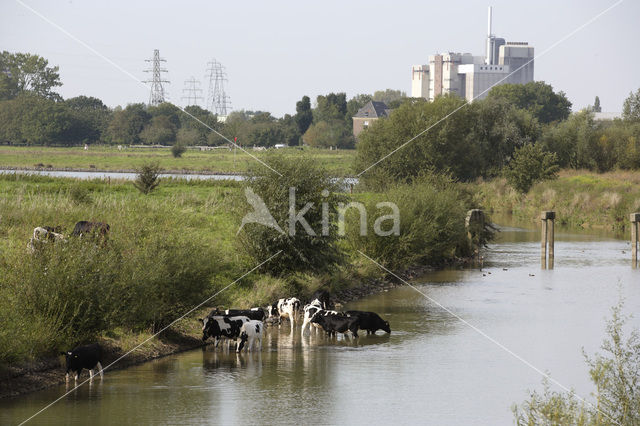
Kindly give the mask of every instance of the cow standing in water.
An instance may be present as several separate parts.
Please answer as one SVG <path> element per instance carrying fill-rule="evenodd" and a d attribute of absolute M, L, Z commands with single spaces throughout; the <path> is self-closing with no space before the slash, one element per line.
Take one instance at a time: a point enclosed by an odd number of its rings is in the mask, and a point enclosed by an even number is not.
<path fill-rule="evenodd" d="M 94 344 L 77 347 L 70 351 L 60 353 L 66 357 L 66 382 L 69 382 L 69 373 L 74 372 L 74 381 L 77 381 L 83 369 L 89 369 L 90 379 L 93 379 L 94 374 L 93 370 L 97 368 L 102 380 L 103 377 L 103 369 L 100 362 L 102 355 L 102 350 L 98 343 Z"/>
<path fill-rule="evenodd" d="M 240 353 L 245 345 L 245 343 L 249 343 L 247 345 L 248 351 L 253 351 L 254 344 L 259 351 L 262 347 L 262 342 L 263 330 L 264 326 L 262 321 L 256 320 L 251 320 L 244 323 L 240 330 L 240 343 L 238 347 L 236 352 Z"/>

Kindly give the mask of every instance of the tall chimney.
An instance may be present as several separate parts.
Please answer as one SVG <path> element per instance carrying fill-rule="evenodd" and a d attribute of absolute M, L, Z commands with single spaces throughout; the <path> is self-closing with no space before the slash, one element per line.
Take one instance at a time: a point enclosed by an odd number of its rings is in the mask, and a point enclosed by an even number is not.
<path fill-rule="evenodd" d="M 492 34 L 492 6 L 488 6 L 488 30 L 486 44 L 486 56 L 485 63 L 489 65 L 493 64 L 495 62 L 494 53 L 494 42 Z"/>

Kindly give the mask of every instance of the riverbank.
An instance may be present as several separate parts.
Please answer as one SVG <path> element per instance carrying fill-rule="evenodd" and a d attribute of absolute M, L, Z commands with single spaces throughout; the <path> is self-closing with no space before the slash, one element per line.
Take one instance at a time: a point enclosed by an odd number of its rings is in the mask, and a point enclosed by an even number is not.
<path fill-rule="evenodd" d="M 147 333 L 126 333 L 119 336 L 103 336 L 97 339 L 104 351 L 102 364 L 104 368 L 119 360 L 104 373 L 125 369 L 129 367 L 212 344 L 212 342 L 204 343 L 201 339 L 200 324 L 197 319 L 207 315 L 212 308 L 208 307 L 199 310 L 197 314 L 189 317 L 133 350 L 137 346 L 152 336 Z M 0 368 L 0 399 L 14 397 L 34 392 L 65 383 L 64 356 L 39 359 L 31 362 Z M 358 285 L 346 288 L 333 295 L 332 299 L 338 309 L 351 302 L 405 285 L 402 281 L 389 274 L 378 278 L 371 278 L 364 280 Z M 397 274 L 408 281 L 437 269 L 429 266 L 415 266 Z M 86 380 L 88 372 L 84 371 L 78 383 Z M 460 259 L 460 265 L 469 263 Z M 240 306 L 231 305 L 236 309 Z M 126 354 L 124 358 L 118 359 Z"/>
<path fill-rule="evenodd" d="M 479 203 L 489 212 L 512 215 L 517 221 L 538 225 L 541 210 L 554 210 L 556 214 L 556 224 L 575 229 L 603 229 L 618 232 L 622 232 L 629 228 L 629 214 L 640 211 L 640 171 L 618 171 L 599 174 L 587 171 L 563 170 L 557 179 L 538 183 L 533 186 L 527 194 L 520 194 L 508 185 L 503 178 L 470 184 L 470 188 Z"/>

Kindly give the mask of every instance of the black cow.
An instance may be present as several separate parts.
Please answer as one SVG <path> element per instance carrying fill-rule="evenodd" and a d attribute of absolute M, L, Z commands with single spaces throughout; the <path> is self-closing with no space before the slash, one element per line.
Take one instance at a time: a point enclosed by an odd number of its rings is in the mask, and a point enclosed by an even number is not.
<path fill-rule="evenodd" d="M 347 311 L 346 314 L 347 316 L 356 317 L 359 319 L 359 328 L 367 331 L 367 335 L 371 334 L 375 334 L 377 330 L 381 329 L 387 333 L 392 333 L 388 321 L 384 321 L 379 315 L 373 312 L 361 311 L 352 310 L 354 311 Z"/>
<path fill-rule="evenodd" d="M 354 337 L 359 338 L 357 333 L 359 326 L 359 318 L 354 316 L 351 317 L 333 314 L 322 314 L 321 310 L 311 318 L 311 322 L 318 324 L 330 335 L 336 335 L 336 333 L 345 333 L 350 330 Z"/>
<path fill-rule="evenodd" d="M 93 235 L 106 240 L 108 232 L 110 231 L 110 225 L 102 222 L 79 221 L 75 225 L 71 235 L 76 236 L 82 236 L 86 234 Z"/>
<path fill-rule="evenodd" d="M 334 308 L 334 306 L 330 299 L 330 294 L 328 291 L 324 290 L 316 290 L 318 291 L 314 292 L 311 298 L 312 302 L 315 300 L 321 301 L 320 302 L 322 306 L 322 309 L 328 310 Z"/>
<path fill-rule="evenodd" d="M 212 315 L 200 320 L 203 324 L 202 328 L 203 334 L 202 340 L 205 341 L 209 337 L 215 338 L 215 345 L 217 346 L 221 338 L 233 339 L 234 341 L 240 336 L 242 325 L 251 320 L 245 316 Z"/>
<path fill-rule="evenodd" d="M 248 309 L 245 310 L 237 309 L 220 310 L 216 308 L 208 315 L 211 316 L 217 315 L 232 316 L 245 316 L 252 320 L 264 321 L 267 316 L 264 309 L 259 307 Z"/>
<path fill-rule="evenodd" d="M 89 370 L 91 380 L 94 376 L 93 369 L 97 367 L 102 380 L 103 377 L 103 370 L 100 362 L 102 355 L 102 350 L 99 344 L 95 343 L 90 345 L 80 346 L 70 351 L 60 353 L 66 357 L 66 381 L 69 382 L 69 371 L 75 372 L 74 379 L 76 382 L 83 369 Z"/>

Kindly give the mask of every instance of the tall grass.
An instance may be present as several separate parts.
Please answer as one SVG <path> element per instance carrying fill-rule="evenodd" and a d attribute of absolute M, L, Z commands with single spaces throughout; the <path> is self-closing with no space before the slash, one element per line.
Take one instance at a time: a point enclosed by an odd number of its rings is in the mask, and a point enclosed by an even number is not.
<path fill-rule="evenodd" d="M 628 214 L 640 210 L 640 172 L 613 172 L 601 174 L 585 171 L 564 171 L 557 180 L 535 184 L 527 194 L 519 194 L 506 184 L 505 179 L 498 179 L 473 185 L 478 201 L 494 212 L 512 213 L 519 220 L 537 222 L 541 210 L 555 210 L 558 223 L 571 227 L 594 228 L 605 228 L 622 232 L 628 225 Z"/>

